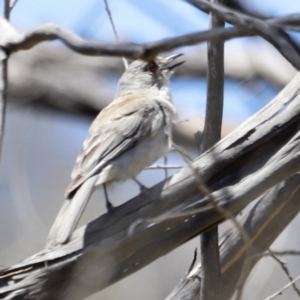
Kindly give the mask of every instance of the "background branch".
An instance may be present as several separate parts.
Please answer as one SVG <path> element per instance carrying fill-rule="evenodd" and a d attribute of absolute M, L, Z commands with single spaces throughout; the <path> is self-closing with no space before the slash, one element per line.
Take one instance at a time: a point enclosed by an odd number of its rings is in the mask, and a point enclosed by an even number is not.
<path fill-rule="evenodd" d="M 300 276 L 297 276 L 296 278 L 287 284 L 276 292 L 270 296 L 264 299 L 265 300 L 270 300 L 282 294 L 284 290 L 285 290 L 290 287 L 290 286 L 295 284 L 300 278 Z"/>
<path fill-rule="evenodd" d="M 298 69 L 299 65 L 298 58 L 298 47 L 284 32 L 280 25 L 276 23 L 276 19 L 262 21 L 249 16 L 242 15 L 231 10 L 222 8 L 218 5 L 214 5 L 202 0 L 190 0 L 188 1 L 205 11 L 211 10 L 218 16 L 228 22 L 232 22 L 240 28 L 221 28 L 188 34 L 172 38 L 168 38 L 158 41 L 144 44 L 124 43 L 116 44 L 92 41 L 87 41 L 66 28 L 53 24 L 45 24 L 39 26 L 25 34 L 18 33 L 5 19 L 0 19 L 0 31 L 6 34 L 1 38 L 0 45 L 5 48 L 11 53 L 22 50 L 27 50 L 44 41 L 49 41 L 58 39 L 64 42 L 69 48 L 78 53 L 85 55 L 106 56 L 122 56 L 133 59 L 142 58 L 140 59 L 151 60 L 159 53 L 172 50 L 181 46 L 194 45 L 206 41 L 222 41 L 236 37 L 257 35 L 260 35 L 271 43 Z M 295 23 L 296 16 L 294 14 L 291 21 Z M 280 39 L 275 40 L 275 34 L 279 34 Z M 246 26 L 243 22 L 248 22 L 253 25 Z M 287 47 L 283 47 L 283 42 L 287 42 Z M 288 23 L 288 17 L 285 17 L 285 24 Z M 296 17 L 300 19 L 300 15 Z"/>
<path fill-rule="evenodd" d="M 300 54 L 299 47 L 283 29 L 279 25 L 274 19 L 271 21 L 262 20 L 236 11 L 232 9 L 227 8 L 223 6 L 203 0 L 186 0 L 190 3 L 201 10 L 207 12 L 212 12 L 225 21 L 230 23 L 236 26 L 241 30 L 245 29 L 247 30 L 251 29 L 271 43 L 296 69 L 300 70 Z"/>
<path fill-rule="evenodd" d="M 209 40 L 224 40 L 247 35 L 253 35 L 253 31 L 242 31 L 235 28 L 224 28 L 205 31 L 188 34 L 172 38 L 168 38 L 154 42 L 144 44 L 124 43 L 116 44 L 85 40 L 70 30 L 58 25 L 52 24 L 44 24 L 39 26 L 25 34 L 18 33 L 8 22 L 1 18 L 0 21 L 0 31 L 6 34 L 0 41 L 0 45 L 6 49 L 10 53 L 22 50 L 27 50 L 44 41 L 61 40 L 71 49 L 76 52 L 84 55 L 95 56 L 123 56 L 132 59 L 139 59 L 151 60 L 159 53 L 172 50 L 181 46 L 194 45 Z"/>
<path fill-rule="evenodd" d="M 116 40 L 119 45 L 120 41 L 120 40 L 114 23 L 109 5 L 107 0 L 104 0 L 105 5 L 105 9 L 107 13 L 113 30 Z M 123 65 L 124 63 L 124 68 L 126 69 L 128 68 L 128 64 L 127 60 L 123 57 L 122 56 Z"/>

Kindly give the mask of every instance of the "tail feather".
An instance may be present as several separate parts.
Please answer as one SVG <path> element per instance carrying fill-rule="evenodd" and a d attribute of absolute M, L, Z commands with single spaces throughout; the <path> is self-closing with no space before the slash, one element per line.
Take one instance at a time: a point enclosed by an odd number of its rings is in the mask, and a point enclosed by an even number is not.
<path fill-rule="evenodd" d="M 95 184 L 98 176 L 93 176 L 84 182 L 78 190 L 72 199 L 65 201 L 52 227 L 48 236 L 46 244 L 46 248 L 50 248 L 55 246 L 59 244 L 63 244 L 67 242 L 71 236 L 76 227 L 92 193 Z"/>

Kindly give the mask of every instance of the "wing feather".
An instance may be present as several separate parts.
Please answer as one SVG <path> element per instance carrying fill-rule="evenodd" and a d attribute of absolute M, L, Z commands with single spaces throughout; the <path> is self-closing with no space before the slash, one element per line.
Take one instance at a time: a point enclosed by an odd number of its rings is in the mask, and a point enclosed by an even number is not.
<path fill-rule="evenodd" d="M 154 136 L 164 124 L 164 115 L 156 102 L 142 96 L 129 95 L 116 100 L 102 111 L 95 120 L 92 125 L 88 136 L 78 157 L 71 175 L 72 181 L 66 192 L 67 199 L 71 197 L 81 185 L 86 180 L 97 173 L 111 161 L 139 143 L 145 137 L 149 135 Z"/>

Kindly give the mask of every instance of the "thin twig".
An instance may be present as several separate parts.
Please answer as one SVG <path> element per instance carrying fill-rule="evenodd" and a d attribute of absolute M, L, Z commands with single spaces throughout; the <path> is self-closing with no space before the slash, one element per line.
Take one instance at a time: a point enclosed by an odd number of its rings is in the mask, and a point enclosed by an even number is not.
<path fill-rule="evenodd" d="M 252 245 L 252 242 L 243 228 L 232 214 L 221 206 L 219 206 L 215 199 L 209 190 L 205 185 L 202 180 L 201 176 L 189 161 L 191 158 L 182 148 L 178 146 L 173 144 L 173 146 L 177 152 L 181 154 L 183 158 L 187 161 L 189 167 L 192 171 L 196 182 L 199 189 L 206 197 L 210 202 L 215 210 L 221 214 L 225 219 L 230 220 L 239 232 L 245 244 L 245 257 L 242 274 L 247 274 L 251 264 L 251 258 L 250 253 Z M 200 209 L 192 210 L 181 213 L 174 214 L 170 216 L 161 218 L 156 218 L 144 220 L 138 220 L 131 225 L 128 231 L 129 235 L 133 233 L 137 225 L 145 222 L 150 223 L 154 223 L 163 221 L 163 220 L 187 216 L 199 213 L 201 211 L 206 210 L 202 208 Z M 240 281 L 238 283 L 238 287 L 243 287 L 247 275 L 240 277 Z M 239 288 L 240 292 L 238 293 L 238 297 L 241 297 L 242 288 Z"/>
<path fill-rule="evenodd" d="M 300 278 L 300 274 L 299 276 L 295 278 L 295 279 L 284 286 L 279 290 L 273 294 L 263 300 L 270 300 L 282 294 L 282 292 L 298 281 Z"/>
<path fill-rule="evenodd" d="M 27 50 L 44 41 L 60 40 L 65 43 L 67 47 L 80 54 L 91 56 L 124 56 L 133 59 L 139 59 L 151 60 L 160 53 L 165 51 L 169 51 L 181 46 L 193 45 L 210 40 L 224 40 L 242 36 L 255 35 L 255 32 L 250 30 L 246 32 L 235 28 L 221 28 L 188 34 L 172 38 L 168 38 L 144 44 L 126 43 L 122 43 L 118 44 L 84 40 L 79 36 L 70 30 L 61 26 L 54 24 L 43 24 L 24 34 L 19 33 L 9 39 L 3 39 L 1 46 L 5 47 L 10 53 L 22 50 Z M 0 20 L 0 26 L 15 29 L 9 24 L 3 24 L 4 20 Z"/>
<path fill-rule="evenodd" d="M 291 276 L 287 267 L 285 263 L 276 256 L 274 252 L 270 249 L 268 251 L 270 255 L 281 267 L 286 274 L 290 281 L 291 282 L 293 282 L 292 284 L 293 288 L 299 297 L 300 297 L 300 292 L 295 283 L 292 281 L 294 280 L 292 276 Z"/>
<path fill-rule="evenodd" d="M 155 165 L 148 167 L 144 170 L 150 170 L 161 169 L 165 169 L 163 170 L 168 169 L 166 170 L 171 169 L 180 169 L 184 167 L 185 166 L 175 165 Z"/>
<path fill-rule="evenodd" d="M 191 282 L 195 282 L 193 281 L 197 279 L 201 286 L 201 280 L 198 273 L 201 267 L 201 264 L 199 263 L 195 266 L 197 258 L 197 247 L 194 251 L 194 256 L 191 264 L 188 270 L 185 275 L 185 276 L 175 288 L 172 292 L 165 300 L 180 299 L 187 299 L 186 294 L 183 298 L 181 295 L 179 299 L 178 297 L 182 290 L 186 289 Z M 192 297 L 188 297 L 188 299 L 195 299 L 193 296 Z"/>
<path fill-rule="evenodd" d="M 191 264 L 187 272 L 187 277 L 188 277 L 190 273 L 193 269 L 195 265 L 197 258 L 197 248 L 195 248 L 194 252 L 194 256 Z"/>
<path fill-rule="evenodd" d="M 220 28 L 188 34 L 172 38 L 163 39 L 153 42 L 143 44 L 125 43 L 116 44 L 84 40 L 73 32 L 63 27 L 56 24 L 44 24 L 37 27 L 25 34 L 17 33 L 13 36 L 2 39 L 0 46 L 5 47 L 10 53 L 22 50 L 27 50 L 44 41 L 56 40 L 59 39 L 75 52 L 91 56 L 122 56 L 133 59 L 141 59 L 150 60 L 162 52 L 169 51 L 182 46 L 193 45 L 208 41 L 224 41 L 230 39 L 239 37 L 260 35 L 260 32 L 251 26 L 240 28 Z M 300 24 L 300 13 L 286 16 L 269 20 L 259 21 L 264 22 L 265 27 L 271 26 L 273 28 L 284 30 L 284 26 L 290 23 L 294 24 Z M 300 64 L 297 56 L 289 57 L 289 60 L 297 69 Z M 3 24 L 3 20 L 0 19 L 0 27 L 9 26 L 12 28 L 11 25 Z M 294 55 L 294 50 L 290 52 Z"/>
<path fill-rule="evenodd" d="M 168 163 L 168 158 L 167 154 L 165 155 L 164 156 L 164 164 L 167 165 Z M 165 179 L 169 178 L 168 177 L 168 169 L 170 168 L 164 168 L 165 175 Z"/>
<path fill-rule="evenodd" d="M 229 212 L 225 209 L 218 205 L 218 204 L 213 196 L 209 190 L 205 185 L 202 180 L 201 176 L 193 166 L 193 165 L 189 163 L 192 159 L 183 149 L 175 144 L 173 144 L 173 146 L 177 152 L 181 154 L 184 159 L 188 162 L 188 166 L 191 170 L 195 179 L 196 182 L 199 189 L 210 202 L 215 210 L 219 212 L 220 214 L 224 216 L 224 219 L 229 219 L 238 230 L 242 237 L 245 243 L 247 250 L 251 245 L 252 244 L 247 234 L 242 227 L 237 221 L 235 217 Z M 176 217 L 198 213 L 203 210 L 201 209 L 199 210 L 194 210 L 187 212 L 182 213 L 184 214 L 175 214 L 171 217 Z"/>
<path fill-rule="evenodd" d="M 19 0 L 10 0 L 10 5 L 9 3 L 10 7 L 10 13 L 11 11 L 17 2 Z"/>
<path fill-rule="evenodd" d="M 293 40 L 276 21 L 274 25 L 274 19 L 270 20 L 272 21 L 263 20 L 256 18 L 221 5 L 204 0 L 186 0 L 192 4 L 199 9 L 205 12 L 212 12 L 223 20 L 227 22 L 232 24 L 241 29 L 254 29 L 258 34 L 269 42 L 290 62 L 299 70 L 300 68 L 300 50 L 298 45 Z"/>
<path fill-rule="evenodd" d="M 210 202 L 215 210 L 221 214 L 225 219 L 230 220 L 239 232 L 245 244 L 245 257 L 242 274 L 239 281 L 237 285 L 238 289 L 237 299 L 241 299 L 242 292 L 244 283 L 247 275 L 250 268 L 252 258 L 250 254 L 252 246 L 252 242 L 248 235 L 243 228 L 232 214 L 221 206 L 219 206 L 215 199 L 203 182 L 201 176 L 194 167 L 190 164 L 188 165 L 193 172 L 194 177 L 196 182 L 199 189 L 206 197 Z M 189 214 L 197 213 L 195 210 L 190 212 L 185 212 Z"/>
<path fill-rule="evenodd" d="M 0 107 L 0 156 L 2 151 L 3 145 L 4 130 L 5 122 L 5 117 L 7 102 L 7 92 L 8 76 L 7 71 L 8 73 L 8 57 L 9 55 L 5 53 L 3 49 L 0 49 L 0 55 L 2 62 L 2 76 L 1 81 L 2 79 L 2 84 L 0 84 L 2 91 Z M 9 19 L 10 9 L 10 2 L 9 0 L 5 0 L 4 3 L 4 15 L 8 22 Z"/>
<path fill-rule="evenodd" d="M 193 116 L 195 117 L 184 118 L 186 119 L 181 119 L 174 121 L 173 120 L 173 124 L 177 125 L 177 124 L 186 122 L 190 122 L 192 120 L 202 119 L 200 118 L 204 119 L 206 117 L 204 116 Z"/>
<path fill-rule="evenodd" d="M 224 216 L 225 219 L 230 220 L 233 224 L 238 230 L 247 246 L 247 249 L 249 246 L 250 248 L 252 243 L 247 234 L 244 230 L 243 228 L 232 214 L 218 204 L 213 196 L 209 190 L 205 185 L 202 180 L 200 175 L 195 168 L 194 169 L 192 165 L 188 165 L 190 166 L 200 191 L 205 195 L 212 205 L 214 209 Z"/>
<path fill-rule="evenodd" d="M 117 32 L 112 16 L 111 11 L 108 4 L 107 0 L 104 0 L 105 4 L 105 8 L 109 18 L 111 25 L 112 26 L 115 37 L 118 44 L 120 43 L 120 40 L 118 35 Z M 128 67 L 128 63 L 125 57 L 122 57 L 122 59 L 125 69 L 129 68 Z"/>
<path fill-rule="evenodd" d="M 279 251 L 272 250 L 272 254 L 273 253 L 277 256 L 300 256 L 300 251 L 295 250 L 291 250 Z M 259 253 L 255 255 L 254 256 L 254 257 L 269 256 L 270 256 L 270 253 L 266 252 L 262 253 Z"/>
<path fill-rule="evenodd" d="M 172 146 L 176 152 L 178 152 L 188 163 L 193 162 L 193 159 L 184 149 L 177 145 L 173 143 L 172 142 Z"/>

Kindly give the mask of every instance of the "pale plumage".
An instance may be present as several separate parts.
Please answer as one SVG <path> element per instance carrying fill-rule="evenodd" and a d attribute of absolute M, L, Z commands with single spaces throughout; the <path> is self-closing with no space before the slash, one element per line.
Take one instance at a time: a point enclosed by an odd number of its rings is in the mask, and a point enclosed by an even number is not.
<path fill-rule="evenodd" d="M 91 126 L 88 136 L 83 145 L 83 148 L 77 159 L 76 163 L 71 176 L 72 181 L 66 192 L 66 198 L 72 198 L 72 195 L 83 182 L 103 169 L 107 167 L 103 181 L 99 180 L 98 184 L 115 180 L 123 180 L 130 176 L 134 177 L 144 169 L 145 159 L 147 160 L 147 155 L 132 155 L 125 167 L 124 162 L 127 160 L 119 156 L 126 152 L 137 152 L 131 149 L 138 144 L 148 144 L 149 148 L 145 147 L 145 154 L 152 151 L 151 142 L 157 146 L 156 138 L 162 141 L 159 149 L 157 149 L 158 155 L 157 159 L 168 150 L 167 139 L 157 133 L 163 128 L 166 122 L 164 110 L 157 101 L 148 99 L 144 96 L 134 95 L 129 94 L 121 97 L 104 109 L 100 113 Z M 174 109 L 172 105 L 168 105 L 167 113 L 170 120 L 174 117 Z M 111 166 L 112 160 L 116 167 Z M 114 173 L 115 169 L 119 172 Z M 147 142 L 148 138 L 151 141 Z M 151 160 L 150 164 L 154 163 Z"/>
<path fill-rule="evenodd" d="M 71 175 L 72 180 L 66 192 L 67 199 L 54 224 L 48 237 L 47 246 L 50 247 L 60 243 L 66 243 L 76 226 L 95 186 L 135 177 L 146 167 L 150 165 L 167 152 L 171 145 L 171 130 L 175 109 L 171 102 L 171 97 L 168 85 L 170 76 L 174 67 L 180 64 L 170 66 L 170 62 L 179 55 L 166 58 L 159 58 L 154 62 L 134 61 L 119 80 L 119 89 L 116 97 L 112 103 L 102 110 L 90 127 L 89 134 L 84 143 Z"/>

